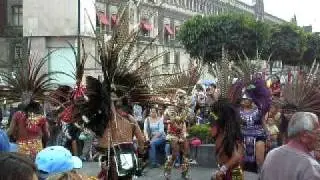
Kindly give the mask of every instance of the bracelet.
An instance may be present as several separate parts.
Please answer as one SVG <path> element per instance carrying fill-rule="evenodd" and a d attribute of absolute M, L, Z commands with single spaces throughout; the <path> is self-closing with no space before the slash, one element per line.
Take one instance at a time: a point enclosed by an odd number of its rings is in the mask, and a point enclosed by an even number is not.
<path fill-rule="evenodd" d="M 224 173 L 225 175 L 227 173 L 228 169 L 224 164 L 220 169 L 220 171 Z"/>

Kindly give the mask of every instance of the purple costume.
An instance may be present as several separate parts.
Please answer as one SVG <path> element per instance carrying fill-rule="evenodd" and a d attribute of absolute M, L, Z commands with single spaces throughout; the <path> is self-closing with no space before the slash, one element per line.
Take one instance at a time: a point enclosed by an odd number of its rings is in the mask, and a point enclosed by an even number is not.
<path fill-rule="evenodd" d="M 263 126 L 263 118 L 267 111 L 269 110 L 271 102 L 270 93 L 265 85 L 264 80 L 260 79 L 256 79 L 252 82 L 253 87 L 246 89 L 246 93 L 250 98 L 256 106 L 255 108 L 249 111 L 244 111 L 240 108 L 240 114 L 242 121 L 241 127 L 245 148 L 244 169 L 248 171 L 257 172 L 258 168 L 256 162 L 256 147 L 255 149 L 256 142 L 261 141 L 265 142 L 267 137 L 266 132 Z"/>
<path fill-rule="evenodd" d="M 245 153 L 244 162 L 247 163 L 255 163 L 255 143 L 258 141 L 265 141 L 266 139 L 266 133 L 263 127 L 262 116 L 261 111 L 257 108 L 254 109 L 250 111 L 246 111 L 240 110 L 240 114 L 242 121 L 241 128 L 244 140 L 245 149 Z"/>

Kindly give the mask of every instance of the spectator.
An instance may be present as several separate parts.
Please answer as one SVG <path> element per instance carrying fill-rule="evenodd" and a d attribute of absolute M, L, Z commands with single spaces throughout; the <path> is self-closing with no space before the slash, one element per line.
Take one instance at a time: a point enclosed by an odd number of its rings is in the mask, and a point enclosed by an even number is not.
<path fill-rule="evenodd" d="M 4 153 L 0 153 L 0 170 L 1 168 L 0 175 L 0 180 L 38 180 L 36 172 L 36 167 L 32 161 L 24 156 L 14 153 L 10 153 L 6 152 Z"/>
<path fill-rule="evenodd" d="M 17 150 L 17 145 L 12 143 L 10 143 L 9 138 L 4 130 L 0 129 L 0 152 L 16 152 Z"/>
<path fill-rule="evenodd" d="M 73 156 L 72 156 L 71 152 L 65 148 L 61 146 L 52 146 L 44 149 L 37 154 L 36 159 L 35 161 L 39 172 L 40 172 L 40 179 L 45 179 L 49 176 L 51 176 L 56 174 L 68 172 L 75 169 L 79 169 L 82 168 L 82 162 L 79 157 Z"/>
<path fill-rule="evenodd" d="M 158 167 L 158 164 L 156 159 L 157 151 L 158 150 L 160 146 L 164 146 L 166 141 L 165 137 L 163 120 L 159 117 L 158 118 L 157 110 L 154 108 L 153 107 L 150 111 L 150 116 L 148 117 L 147 118 L 144 123 L 144 133 L 147 141 L 150 141 L 149 157 L 151 162 L 152 167 Z"/>
<path fill-rule="evenodd" d="M 307 112 L 296 112 L 292 117 L 288 125 L 288 136 L 289 140 L 288 144 L 284 145 L 269 152 L 263 165 L 260 179 L 263 180 L 320 180 L 320 165 L 311 155 L 315 148 L 317 141 L 318 134 L 320 133 L 320 126 L 318 118 L 315 114 Z"/>

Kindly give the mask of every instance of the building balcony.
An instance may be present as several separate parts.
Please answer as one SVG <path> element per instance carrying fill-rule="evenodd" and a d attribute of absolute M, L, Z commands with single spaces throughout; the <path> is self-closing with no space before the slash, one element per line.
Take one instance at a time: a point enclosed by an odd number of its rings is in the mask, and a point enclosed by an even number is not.
<path fill-rule="evenodd" d="M 142 35 L 142 34 L 138 36 L 138 41 L 143 41 L 148 42 L 152 41 L 153 37 L 145 35 Z"/>
<path fill-rule="evenodd" d="M 23 27 L 21 26 L 6 26 L 4 29 L 4 31 L 3 36 L 8 37 L 22 37 L 23 35 Z"/>
<path fill-rule="evenodd" d="M 164 40 L 163 43 L 164 46 L 175 47 L 181 47 L 182 46 L 180 42 L 176 39 L 171 39 L 169 40 Z"/>

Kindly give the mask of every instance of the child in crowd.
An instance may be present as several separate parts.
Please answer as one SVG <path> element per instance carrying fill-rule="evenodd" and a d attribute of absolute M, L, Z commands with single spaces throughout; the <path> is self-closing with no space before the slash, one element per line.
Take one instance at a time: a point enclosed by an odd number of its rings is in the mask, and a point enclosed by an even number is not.
<path fill-rule="evenodd" d="M 52 146 L 44 149 L 37 154 L 35 162 L 37 166 L 39 173 L 39 179 L 41 180 L 47 179 L 48 177 L 71 171 L 73 170 L 82 168 L 82 163 L 81 159 L 75 156 L 72 156 L 71 152 L 65 148 L 61 146 Z"/>

